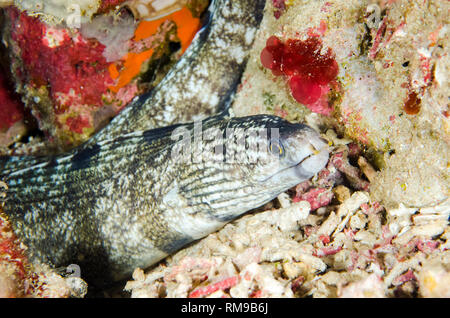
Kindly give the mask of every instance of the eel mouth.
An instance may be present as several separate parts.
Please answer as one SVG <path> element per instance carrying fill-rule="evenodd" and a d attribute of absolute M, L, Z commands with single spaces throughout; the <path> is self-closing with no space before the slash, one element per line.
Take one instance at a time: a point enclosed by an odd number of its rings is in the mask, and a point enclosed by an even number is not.
<path fill-rule="evenodd" d="M 329 151 L 328 147 L 324 147 L 320 149 L 314 149 L 314 152 L 306 157 L 295 166 L 303 175 L 307 174 L 312 176 L 321 170 L 325 167 L 328 161 L 329 157 Z"/>
<path fill-rule="evenodd" d="M 321 141 L 320 143 L 309 143 L 310 152 L 307 156 L 303 157 L 300 161 L 285 168 L 277 172 L 261 181 L 261 183 L 269 182 L 278 178 L 294 179 L 297 183 L 301 182 L 310 178 L 320 171 L 325 167 L 328 162 L 329 156 L 329 147 Z"/>

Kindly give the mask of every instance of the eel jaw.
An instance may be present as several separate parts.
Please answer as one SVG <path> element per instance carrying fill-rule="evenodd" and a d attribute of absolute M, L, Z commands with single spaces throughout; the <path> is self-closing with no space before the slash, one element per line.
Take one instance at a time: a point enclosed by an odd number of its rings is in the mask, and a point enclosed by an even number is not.
<path fill-rule="evenodd" d="M 323 147 L 322 149 L 316 150 L 311 154 L 305 158 L 298 164 L 295 167 L 296 171 L 303 176 L 309 176 L 307 175 L 313 176 L 325 167 L 328 161 L 329 157 L 329 151 L 328 147 Z"/>
<path fill-rule="evenodd" d="M 324 168 L 328 162 L 329 156 L 329 149 L 327 145 L 322 145 L 320 149 L 315 148 L 313 144 L 310 144 L 311 149 L 311 153 L 307 155 L 299 162 L 289 166 L 277 172 L 271 176 L 260 181 L 260 183 L 265 183 L 267 182 L 277 184 L 282 184 L 288 186 L 287 189 L 309 179 Z"/>

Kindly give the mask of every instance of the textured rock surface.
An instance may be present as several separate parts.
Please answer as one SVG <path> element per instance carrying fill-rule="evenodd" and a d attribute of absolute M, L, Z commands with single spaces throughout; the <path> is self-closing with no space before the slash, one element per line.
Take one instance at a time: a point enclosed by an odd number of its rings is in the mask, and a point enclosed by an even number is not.
<path fill-rule="evenodd" d="M 101 128 L 136 96 L 149 91 L 161 78 L 173 63 L 188 46 L 200 26 L 200 21 L 197 15 L 205 9 L 208 1 L 189 1 L 193 11 L 185 7 L 178 11 L 154 21 L 137 21 L 126 11 L 116 12 L 99 15 L 75 28 L 50 25 L 28 12 L 20 12 L 17 8 L 9 7 L 4 10 L 4 29 L 3 34 L 8 51 L 17 92 L 38 122 L 39 128 L 46 136 L 47 143 L 56 151 L 62 151 L 80 144 Z"/>
<path fill-rule="evenodd" d="M 425 6 L 421 1 L 397 1 L 283 1 L 282 11 L 278 1 L 268 1 L 267 11 L 255 44 L 240 92 L 234 105 L 237 116 L 260 113 L 272 113 L 294 120 L 317 118 L 321 125 L 333 126 L 337 131 L 368 147 L 375 156 L 373 161 L 383 168 L 372 183 L 371 194 L 388 205 L 395 206 L 400 202 L 412 206 L 423 206 L 440 202 L 449 195 L 448 163 L 450 151 L 448 107 L 447 97 L 449 88 L 446 74 L 449 70 L 447 13 L 449 9 L 449 3 L 444 1 L 427 1 Z M 261 64 L 260 55 L 266 44 L 266 39 L 275 35 L 281 40 L 319 38 L 324 45 L 321 52 L 332 49 L 339 67 L 338 89 L 328 94 L 328 105 L 335 110 L 330 116 L 312 114 L 307 106 L 295 101 L 284 78 L 275 76 Z"/>

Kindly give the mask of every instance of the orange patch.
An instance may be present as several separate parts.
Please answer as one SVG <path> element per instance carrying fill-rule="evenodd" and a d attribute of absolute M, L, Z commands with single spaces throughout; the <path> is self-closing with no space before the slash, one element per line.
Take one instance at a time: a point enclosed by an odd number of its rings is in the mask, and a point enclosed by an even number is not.
<path fill-rule="evenodd" d="M 189 45 L 200 27 L 200 19 L 193 17 L 191 11 L 187 7 L 183 7 L 182 9 L 171 14 L 167 16 L 156 20 L 150 21 L 141 21 L 135 32 L 134 41 L 138 41 L 154 35 L 157 31 L 159 27 L 164 21 L 168 20 L 172 20 L 177 26 L 177 34 L 181 42 L 182 52 L 186 50 Z"/>
<path fill-rule="evenodd" d="M 177 25 L 177 34 L 181 42 L 182 53 L 186 52 L 185 51 L 192 41 L 196 33 L 200 27 L 200 20 L 193 17 L 191 11 L 185 7 L 183 9 L 174 13 L 171 18 Z"/>
<path fill-rule="evenodd" d="M 120 72 L 117 84 L 109 87 L 110 90 L 116 93 L 123 87 L 127 85 L 130 81 L 140 73 L 142 64 L 151 57 L 153 53 L 153 48 L 148 50 L 140 53 L 129 53 L 125 56 L 125 60 L 123 70 Z M 109 74 L 113 77 L 111 73 Z M 110 67 L 109 70 L 111 72 Z"/>
<path fill-rule="evenodd" d="M 119 73 L 117 69 L 117 66 L 113 63 L 111 63 L 108 67 L 108 69 L 110 76 L 113 79 L 117 79 L 115 78 L 119 77 Z"/>
<path fill-rule="evenodd" d="M 167 20 L 172 20 L 177 26 L 177 35 L 181 42 L 182 54 L 188 48 L 200 26 L 200 19 L 193 17 L 191 12 L 186 6 L 180 10 L 173 13 L 165 17 L 151 21 L 141 21 L 135 31 L 133 41 L 139 41 L 155 34 L 162 23 Z M 151 49 L 140 53 L 129 53 L 123 57 L 124 62 L 123 69 L 119 72 L 115 64 L 112 64 L 108 67 L 109 73 L 112 79 L 118 79 L 117 85 L 108 87 L 110 90 L 116 93 L 123 87 L 127 85 L 130 81 L 140 73 L 142 64 L 152 56 L 153 50 Z"/>

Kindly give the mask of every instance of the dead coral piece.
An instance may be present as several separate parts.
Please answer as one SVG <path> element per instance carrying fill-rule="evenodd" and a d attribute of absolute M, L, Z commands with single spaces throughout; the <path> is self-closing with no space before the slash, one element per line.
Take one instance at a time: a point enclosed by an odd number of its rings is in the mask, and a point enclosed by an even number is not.
<path fill-rule="evenodd" d="M 341 172 L 342 172 L 351 184 L 353 188 L 366 191 L 369 189 L 369 182 L 361 178 L 361 174 L 360 170 L 353 166 L 349 163 L 347 158 L 348 154 L 348 151 L 341 151 L 343 152 L 338 152 L 333 155 L 330 159 L 330 163 L 331 163 Z"/>
<path fill-rule="evenodd" d="M 348 197 L 349 199 L 351 194 L 349 189 L 346 187 L 342 185 L 338 185 L 337 187 L 333 188 L 333 191 L 337 200 L 341 203 L 348 199 Z"/>
<path fill-rule="evenodd" d="M 438 297 L 443 298 L 450 298 L 450 272 L 448 254 L 446 263 L 441 260 L 437 259 L 429 261 L 424 264 L 420 270 L 418 276 L 418 281 L 420 293 L 422 297 L 429 297 L 434 298 Z"/>
<path fill-rule="evenodd" d="M 358 159 L 358 165 L 362 171 L 369 181 L 370 182 L 374 181 L 375 178 L 377 173 L 373 167 L 364 157 L 360 156 Z"/>
<path fill-rule="evenodd" d="M 344 298 L 384 298 L 385 296 L 384 285 L 382 280 L 379 276 L 375 274 L 371 274 L 366 278 L 362 280 L 351 283 L 347 286 L 341 289 L 338 293 L 339 297 Z"/>

